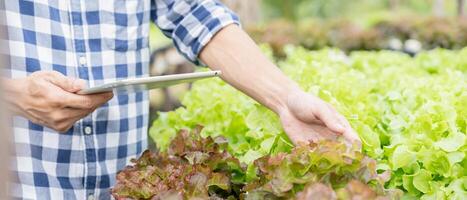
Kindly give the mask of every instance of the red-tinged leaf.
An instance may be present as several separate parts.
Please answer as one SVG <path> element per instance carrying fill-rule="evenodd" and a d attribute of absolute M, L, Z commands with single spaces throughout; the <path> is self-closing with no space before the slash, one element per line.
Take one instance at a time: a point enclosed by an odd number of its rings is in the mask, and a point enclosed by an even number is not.
<path fill-rule="evenodd" d="M 186 152 L 184 156 L 184 157 L 188 162 L 191 166 L 192 165 L 203 163 L 210 158 L 208 154 L 199 151 L 195 151 L 193 152 Z"/>
<path fill-rule="evenodd" d="M 185 139 L 186 138 L 185 133 L 187 132 L 186 130 L 182 130 L 172 141 L 168 149 L 168 153 L 171 155 L 180 155 L 185 152 L 186 145 L 185 142 L 186 142 Z"/>
<path fill-rule="evenodd" d="M 364 200 L 369 200 L 376 199 L 378 195 L 367 185 L 362 183 L 362 182 L 354 180 L 351 180 L 344 189 L 340 191 L 341 194 L 341 191 L 346 193 L 346 197 L 352 197 L 349 199 Z M 341 195 L 340 198 L 342 198 Z"/>
<path fill-rule="evenodd" d="M 298 193 L 296 199 L 297 200 L 310 200 L 314 199 L 319 200 L 337 200 L 337 195 L 333 189 L 331 187 L 321 183 L 315 183 L 306 187 L 303 191 Z"/>
<path fill-rule="evenodd" d="M 170 191 L 166 191 L 151 198 L 151 200 L 182 200 L 184 199 L 182 193 L 183 192 L 171 190 Z"/>

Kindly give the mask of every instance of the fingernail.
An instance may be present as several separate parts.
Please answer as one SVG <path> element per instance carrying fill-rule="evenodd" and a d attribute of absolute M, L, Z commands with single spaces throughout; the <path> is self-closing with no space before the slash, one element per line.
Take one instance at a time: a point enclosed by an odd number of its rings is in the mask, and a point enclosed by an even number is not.
<path fill-rule="evenodd" d="M 345 126 L 341 124 L 337 124 L 337 128 L 341 131 L 344 131 L 345 127 Z"/>

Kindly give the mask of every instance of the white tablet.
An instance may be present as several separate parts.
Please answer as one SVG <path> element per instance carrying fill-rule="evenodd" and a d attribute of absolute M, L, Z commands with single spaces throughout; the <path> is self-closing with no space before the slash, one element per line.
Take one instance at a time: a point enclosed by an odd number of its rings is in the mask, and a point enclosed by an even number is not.
<path fill-rule="evenodd" d="M 206 72 L 200 72 L 180 74 L 169 75 L 149 77 L 130 79 L 122 80 L 111 83 L 108 83 L 103 85 L 85 89 L 78 92 L 78 94 L 84 94 L 82 95 L 100 93 L 113 91 L 118 94 L 127 93 L 137 92 L 139 91 L 165 87 L 182 83 L 190 82 L 201 79 L 220 76 L 221 71 L 208 71 Z"/>

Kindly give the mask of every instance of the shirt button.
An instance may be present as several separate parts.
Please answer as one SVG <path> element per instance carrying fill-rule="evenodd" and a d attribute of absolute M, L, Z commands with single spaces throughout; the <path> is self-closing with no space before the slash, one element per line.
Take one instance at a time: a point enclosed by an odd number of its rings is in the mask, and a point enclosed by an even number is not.
<path fill-rule="evenodd" d="M 92 194 L 88 196 L 87 200 L 95 200 L 94 195 L 93 196 Z"/>
<path fill-rule="evenodd" d="M 83 56 L 82 55 L 79 59 L 79 64 L 82 65 L 86 65 L 87 61 L 85 57 Z"/>
<path fill-rule="evenodd" d="M 88 135 L 92 134 L 92 128 L 89 126 L 87 126 L 84 128 L 84 132 L 87 136 Z"/>

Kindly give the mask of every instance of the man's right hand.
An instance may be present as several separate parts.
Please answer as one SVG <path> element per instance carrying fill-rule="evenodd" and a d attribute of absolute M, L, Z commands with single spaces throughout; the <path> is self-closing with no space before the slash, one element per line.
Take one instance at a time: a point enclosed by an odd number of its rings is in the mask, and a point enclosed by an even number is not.
<path fill-rule="evenodd" d="M 5 80 L 3 83 L 6 101 L 10 104 L 10 108 L 13 113 L 25 117 L 34 123 L 48 127 L 62 133 L 67 131 L 73 126 L 75 122 L 83 118 L 100 106 L 110 100 L 113 96 L 113 92 L 90 95 L 79 95 L 75 93 L 87 87 L 83 80 L 66 77 L 60 73 L 53 71 L 38 71 L 25 78 Z"/>

